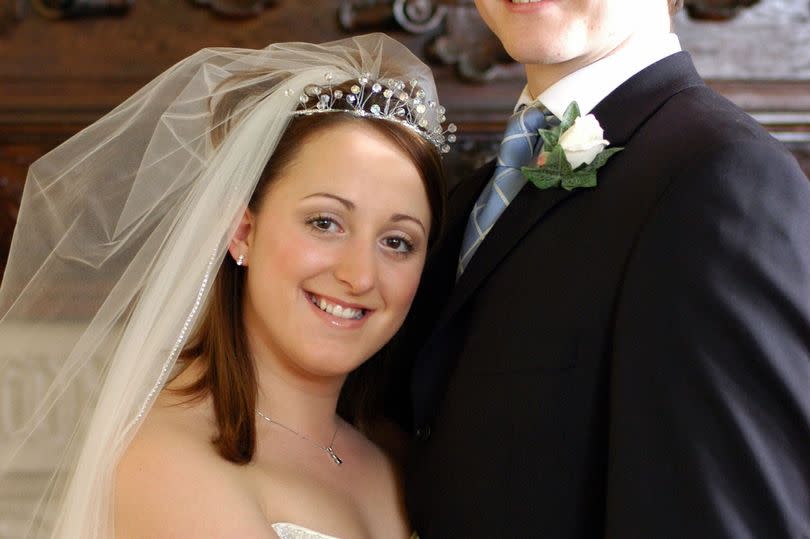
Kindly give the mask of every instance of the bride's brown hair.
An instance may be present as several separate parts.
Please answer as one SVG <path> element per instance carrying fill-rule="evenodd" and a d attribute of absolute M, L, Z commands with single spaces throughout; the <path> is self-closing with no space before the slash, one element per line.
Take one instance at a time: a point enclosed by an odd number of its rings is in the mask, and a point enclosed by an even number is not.
<path fill-rule="evenodd" d="M 212 441 L 221 456 L 231 462 L 242 464 L 250 462 L 255 450 L 255 436 L 257 380 L 242 317 L 245 270 L 237 266 L 231 257 L 226 255 L 213 282 L 207 303 L 196 328 L 179 357 L 188 365 L 193 359 L 203 363 L 203 372 L 196 381 L 176 391 L 195 400 L 211 396 L 219 434 Z M 342 113 L 330 113 L 293 117 L 263 171 L 248 206 L 252 211 L 258 211 L 268 187 L 295 158 L 298 151 L 309 137 L 340 124 L 353 123 L 373 128 L 403 152 L 417 168 L 423 182 L 431 210 L 430 247 L 440 234 L 444 218 L 445 202 L 444 180 L 439 153 L 433 145 L 398 123 L 364 118 Z M 374 413 L 380 408 L 380 397 L 374 390 L 385 386 L 385 354 L 379 352 L 348 376 L 338 403 L 338 412 L 347 420 L 361 428 L 372 421 Z M 249 84 L 255 73 L 226 80 L 226 84 L 239 84 L 239 89 L 228 92 L 214 107 L 212 141 L 217 147 L 230 130 L 228 119 L 247 103 L 261 98 L 277 81 Z M 347 93 L 351 84 L 347 84 L 343 91 Z"/>

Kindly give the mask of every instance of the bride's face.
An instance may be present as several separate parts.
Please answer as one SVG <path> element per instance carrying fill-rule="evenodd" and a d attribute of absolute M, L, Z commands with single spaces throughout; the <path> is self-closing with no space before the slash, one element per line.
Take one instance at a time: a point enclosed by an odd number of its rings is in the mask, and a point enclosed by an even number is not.
<path fill-rule="evenodd" d="M 425 259 L 431 223 L 429 202 L 417 168 L 401 150 L 374 130 L 354 122 L 325 129 L 306 140 L 292 161 L 268 189 L 256 214 L 247 213 L 244 243 L 247 270 L 245 305 L 245 319 L 249 340 L 258 360 L 267 357 L 274 365 L 307 377 L 342 377 L 372 355 L 388 341 L 402 324 L 416 291 Z"/>

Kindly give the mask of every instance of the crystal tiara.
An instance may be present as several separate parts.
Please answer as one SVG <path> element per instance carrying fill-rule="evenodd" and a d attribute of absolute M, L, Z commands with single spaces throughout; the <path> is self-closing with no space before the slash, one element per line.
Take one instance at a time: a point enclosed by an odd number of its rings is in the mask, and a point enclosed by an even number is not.
<path fill-rule="evenodd" d="M 401 80 L 393 79 L 373 80 L 370 74 L 364 74 L 354 81 L 343 82 L 338 85 L 343 89 L 336 88 L 333 84 L 333 75 L 327 72 L 324 85 L 307 85 L 299 97 L 299 106 L 292 114 L 297 116 L 328 112 L 345 112 L 362 117 L 370 117 L 396 122 L 413 131 L 436 147 L 441 155 L 450 152 L 449 144 L 456 141 L 457 125 L 450 123 L 445 130 L 441 124 L 446 121 L 445 108 L 432 100 L 426 100 L 426 94 L 418 85 L 418 81 L 414 80 L 407 84 Z M 293 90 L 287 89 L 287 95 L 293 95 Z"/>

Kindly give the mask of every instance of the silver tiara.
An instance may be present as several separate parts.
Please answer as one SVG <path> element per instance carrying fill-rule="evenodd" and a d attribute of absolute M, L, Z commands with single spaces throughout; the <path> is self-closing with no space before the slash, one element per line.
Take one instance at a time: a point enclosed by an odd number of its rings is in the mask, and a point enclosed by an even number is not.
<path fill-rule="evenodd" d="M 349 88 L 347 92 L 334 87 L 332 73 L 326 73 L 324 85 L 307 85 L 299 96 L 299 107 L 292 113 L 297 116 L 328 112 L 345 112 L 362 117 L 371 117 L 396 122 L 410 129 L 432 144 L 443 154 L 450 151 L 449 144 L 455 142 L 457 127 L 452 123 L 448 124 L 446 130 L 442 125 L 446 120 L 445 114 L 446 110 L 435 101 L 426 99 L 426 92 L 419 87 L 418 81 L 414 80 L 407 84 L 401 80 L 393 79 L 373 80 L 370 74 L 363 74 Z M 292 95 L 295 91 L 288 89 L 286 95 Z"/>

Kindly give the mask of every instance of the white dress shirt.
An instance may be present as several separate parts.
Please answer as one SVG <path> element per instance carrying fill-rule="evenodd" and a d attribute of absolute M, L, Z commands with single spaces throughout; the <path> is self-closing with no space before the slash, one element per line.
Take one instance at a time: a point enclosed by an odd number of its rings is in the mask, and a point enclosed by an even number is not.
<path fill-rule="evenodd" d="M 615 52 L 566 76 L 548 88 L 535 98 L 531 96 L 528 85 L 524 89 L 515 108 L 516 110 L 523 105 L 539 101 L 560 119 L 571 101 L 576 101 L 583 116 L 591 112 L 596 105 L 616 88 L 640 71 L 658 61 L 681 50 L 679 39 L 674 33 L 662 34 L 637 34 Z"/>

